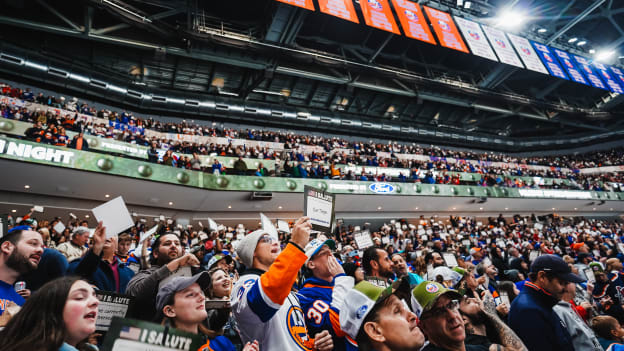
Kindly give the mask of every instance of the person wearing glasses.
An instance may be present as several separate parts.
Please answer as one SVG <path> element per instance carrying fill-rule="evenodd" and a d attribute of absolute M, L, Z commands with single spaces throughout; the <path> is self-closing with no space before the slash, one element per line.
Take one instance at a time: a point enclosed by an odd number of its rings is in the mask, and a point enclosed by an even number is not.
<path fill-rule="evenodd" d="M 277 238 L 270 235 L 261 228 L 245 236 L 236 247 L 236 253 L 247 269 L 235 284 L 231 294 L 231 302 L 232 314 L 238 325 L 243 343 L 258 340 L 261 351 L 266 350 L 307 350 L 328 351 L 333 349 L 332 337 L 327 330 L 317 334 L 312 339 L 308 334 L 304 315 L 297 295 L 290 290 L 297 278 L 298 272 L 308 258 L 304 250 L 309 241 L 311 226 L 309 217 L 301 217 L 295 222 L 290 241 L 282 252 Z"/>
<path fill-rule="evenodd" d="M 493 335 L 492 339 L 500 340 L 500 344 L 485 345 L 481 344 L 477 345 L 465 344 L 466 332 L 459 305 L 466 301 L 457 291 L 447 288 L 436 282 L 424 281 L 412 290 L 412 308 L 419 313 L 419 325 L 430 343 L 421 351 L 523 351 L 527 349 L 517 335 L 496 316 L 495 311 L 486 312 L 482 305 L 478 307 L 480 313 L 498 335 Z"/>

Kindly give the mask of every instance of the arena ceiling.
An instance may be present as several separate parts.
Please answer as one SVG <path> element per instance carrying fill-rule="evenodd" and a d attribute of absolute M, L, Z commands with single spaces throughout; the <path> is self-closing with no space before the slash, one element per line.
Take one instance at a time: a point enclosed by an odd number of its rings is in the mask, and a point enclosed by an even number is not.
<path fill-rule="evenodd" d="M 323 111 L 327 114 L 419 127 L 512 138 L 547 137 L 597 134 L 624 128 L 623 98 L 605 91 L 460 53 L 336 18 L 269 0 L 188 0 L 134 0 L 32 1 L 0 0 L 0 50 L 75 72 L 118 82 L 139 91 L 168 91 L 183 95 L 202 96 L 208 95 L 235 102 L 256 102 L 295 108 L 299 111 Z M 518 33 L 578 54 L 593 49 L 609 48 L 624 54 L 624 2 L 611 0 L 532 1 L 475 0 L 467 10 L 455 0 L 419 2 L 477 20 L 493 18 L 504 6 L 524 9 L 531 18 Z M 572 37 L 588 42 L 583 48 L 568 42 Z M 20 75 L 20 71 L 8 69 L 0 63 L 5 75 Z M 356 6 L 361 23 L 363 17 Z M 44 81 L 54 84 L 48 76 Z"/>

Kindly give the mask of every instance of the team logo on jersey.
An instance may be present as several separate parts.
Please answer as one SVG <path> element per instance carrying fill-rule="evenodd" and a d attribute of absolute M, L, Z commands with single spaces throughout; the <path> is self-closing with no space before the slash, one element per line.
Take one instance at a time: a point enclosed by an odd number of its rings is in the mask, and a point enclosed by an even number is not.
<path fill-rule="evenodd" d="M 506 45 L 504 41 L 500 39 L 496 38 L 495 40 L 496 44 L 500 46 L 502 48 L 506 48 Z"/>
<path fill-rule="evenodd" d="M 363 318 L 365 316 L 367 309 L 368 311 L 368 306 L 366 305 L 362 305 L 356 312 L 356 317 L 359 319 Z"/>
<path fill-rule="evenodd" d="M 438 20 L 438 23 L 441 29 L 445 31 L 450 31 L 450 27 L 446 22 L 442 20 Z"/>
<path fill-rule="evenodd" d="M 413 21 L 417 21 L 419 20 L 417 15 L 411 11 L 409 10 L 404 10 L 406 16 L 409 20 Z"/>
<path fill-rule="evenodd" d="M 237 293 L 237 298 L 240 299 L 246 290 L 252 286 L 255 281 L 255 279 L 248 279 L 242 284 Z"/>
<path fill-rule="evenodd" d="M 299 347 L 302 350 L 310 351 L 310 347 L 306 345 L 310 342 L 305 322 L 305 317 L 303 312 L 301 308 L 297 306 L 291 306 L 287 312 L 286 323 L 288 332 L 291 337 Z"/>
<path fill-rule="evenodd" d="M 431 284 L 427 284 L 425 288 L 427 292 L 432 293 L 436 293 L 439 289 L 437 285 L 433 284 L 429 283 Z"/>
<path fill-rule="evenodd" d="M 378 10 L 382 10 L 383 8 L 381 4 L 376 0 L 368 0 L 369 5 L 374 9 Z"/>
<path fill-rule="evenodd" d="M 476 32 L 474 32 L 470 30 L 468 30 L 468 34 L 475 40 L 480 40 L 480 35 Z"/>

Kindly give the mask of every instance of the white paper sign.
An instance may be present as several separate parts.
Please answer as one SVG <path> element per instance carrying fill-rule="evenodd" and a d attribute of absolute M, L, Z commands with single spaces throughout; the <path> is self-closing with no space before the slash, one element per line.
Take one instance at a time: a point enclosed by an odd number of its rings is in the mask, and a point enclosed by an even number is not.
<path fill-rule="evenodd" d="M 354 234 L 354 239 L 359 250 L 365 250 L 365 249 L 374 245 L 370 236 L 370 233 L 367 231 L 363 232 Z"/>
<path fill-rule="evenodd" d="M 279 231 L 287 233 L 290 233 L 290 229 L 288 223 L 284 221 L 280 220 L 277 221 L 278 229 Z"/>
<path fill-rule="evenodd" d="M 330 232 L 333 222 L 335 196 L 333 195 L 305 185 L 304 190 L 304 215 L 310 218 L 310 221 L 314 230 L 325 232 Z"/>
<path fill-rule="evenodd" d="M 455 20 L 473 54 L 495 61 L 499 61 L 494 53 L 478 23 L 470 21 L 460 17 L 454 16 Z"/>
<path fill-rule="evenodd" d="M 187 266 L 182 266 L 184 267 L 181 267 L 166 278 L 160 281 L 158 287 L 159 289 L 174 278 L 177 277 L 191 277 L 192 275 L 191 267 Z"/>
<path fill-rule="evenodd" d="M 155 225 L 155 226 L 151 228 L 147 231 L 143 233 L 140 237 L 139 243 L 143 243 L 146 239 L 147 238 L 154 234 L 155 234 L 158 229 L 159 225 Z"/>
<path fill-rule="evenodd" d="M 546 74 L 550 74 L 546 69 L 537 55 L 529 41 L 527 39 L 508 33 L 509 38 L 521 59 L 525 65 L 527 69 L 535 71 L 541 73 Z"/>
<path fill-rule="evenodd" d="M 66 227 L 65 226 L 60 220 L 53 228 L 57 233 L 62 234 Z"/>
<path fill-rule="evenodd" d="M 442 256 L 447 266 L 451 268 L 459 266 L 458 265 L 458 263 L 453 253 L 448 252 L 444 252 L 443 251 Z"/>
<path fill-rule="evenodd" d="M 279 237 L 278 234 L 277 230 L 274 225 L 268 217 L 262 213 L 260 213 L 262 227 L 266 233 L 276 239 Z"/>
<path fill-rule="evenodd" d="M 208 223 L 210 231 L 216 231 L 218 230 L 218 226 L 216 222 L 213 220 L 209 218 L 208 220 L 209 224 Z"/>
<path fill-rule="evenodd" d="M 120 196 L 92 209 L 92 211 L 98 222 L 102 220 L 104 228 L 106 226 L 106 234 L 107 238 L 115 236 L 134 225 L 133 220 L 123 200 L 122 196 Z"/>
<path fill-rule="evenodd" d="M 493 28 L 485 25 L 481 25 L 483 30 L 488 38 L 490 42 L 492 47 L 495 51 L 501 62 L 521 68 L 525 68 L 521 61 L 516 54 L 514 50 L 503 31 L 496 28 Z"/>
<path fill-rule="evenodd" d="M 124 318 L 126 315 L 130 304 L 133 299 L 133 297 L 112 292 L 97 290 L 96 293 L 99 301 L 96 325 L 96 330 L 101 331 L 108 331 L 113 317 L 119 317 Z"/>
<path fill-rule="evenodd" d="M 34 206 L 33 209 L 33 211 L 38 212 L 44 212 L 44 207 L 42 206 Z"/>

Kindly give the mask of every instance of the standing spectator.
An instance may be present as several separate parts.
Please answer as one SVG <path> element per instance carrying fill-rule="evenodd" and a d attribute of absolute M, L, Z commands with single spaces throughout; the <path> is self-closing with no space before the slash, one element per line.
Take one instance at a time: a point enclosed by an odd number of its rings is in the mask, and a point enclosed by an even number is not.
<path fill-rule="evenodd" d="M 78 150 L 89 151 L 89 146 L 87 141 L 84 137 L 84 133 L 82 131 L 77 135 L 75 136 L 69 144 L 69 147 Z"/>
<path fill-rule="evenodd" d="M 211 173 L 214 174 L 218 175 L 223 173 L 224 172 L 224 168 L 220 162 L 215 158 L 213 163 L 211 167 Z"/>
<path fill-rule="evenodd" d="M 159 156 L 158 153 L 157 148 L 157 144 L 156 142 L 152 142 L 149 149 L 148 148 L 147 154 L 148 158 L 148 162 L 154 163 L 158 163 Z"/>
<path fill-rule="evenodd" d="M 568 282 L 564 288 L 564 292 L 558 304 L 553 307 L 553 309 L 566 326 L 569 333 L 572 338 L 573 343 L 576 350 L 599 351 L 603 350 L 593 331 L 579 315 L 575 308 L 569 301 L 573 302 L 576 292 L 576 283 Z"/>
<path fill-rule="evenodd" d="M 134 272 L 118 259 L 115 254 L 117 243 L 117 237 L 106 238 L 105 228 L 100 221 L 93 235 L 93 245 L 82 258 L 73 261 L 69 266 L 69 271 L 83 277 L 99 289 L 124 294 L 129 280 L 133 277 Z"/>
<path fill-rule="evenodd" d="M 354 286 L 354 279 L 345 275 L 344 271 L 332 254 L 332 250 L 335 249 L 335 242 L 322 235 L 309 242 L 305 249 L 307 260 L 305 266 L 312 276 L 304 281 L 303 287 L 299 291 L 299 298 L 303 312 L 306 316 L 306 324 L 310 333 L 315 334 L 327 330 L 332 336 L 335 351 L 354 349 L 355 345 L 348 341 L 340 327 L 339 314 L 344 304 L 345 293 Z"/>
<path fill-rule="evenodd" d="M 85 343 L 87 337 L 95 331 L 99 302 L 93 288 L 86 282 L 77 278 L 63 277 L 52 281 L 46 284 L 31 297 L 16 316 L 11 319 L 7 325 L 0 333 L 0 351 L 32 350 L 63 351 L 77 351 L 79 346 Z"/>
<path fill-rule="evenodd" d="M 377 286 L 384 287 L 388 287 L 391 283 L 391 279 L 393 275 L 393 263 L 385 250 L 373 246 L 366 249 L 364 252 L 362 260 L 362 265 L 365 275 L 365 280 L 370 282 Z"/>
<path fill-rule="evenodd" d="M 234 163 L 233 167 L 236 175 L 245 175 L 247 171 L 247 167 L 246 164 L 241 156 L 239 156 L 237 160 Z"/>
<path fill-rule="evenodd" d="M 67 259 L 68 262 L 72 262 L 72 261 L 81 257 L 85 254 L 88 249 L 85 246 L 89 238 L 90 230 L 86 227 L 80 226 L 75 229 L 72 233 L 70 241 L 62 243 L 57 246 L 57 250 L 63 254 Z"/>
<path fill-rule="evenodd" d="M 530 268 L 529 279 L 525 284 L 519 296 L 513 301 L 509 314 L 509 324 L 531 351 L 549 351 L 553 350 L 564 351 L 571 351 L 575 349 L 570 334 L 553 308 L 562 298 L 567 282 L 581 283 L 582 279 L 573 273 L 563 259 L 555 255 L 542 255 L 535 259 Z"/>
<path fill-rule="evenodd" d="M 0 238 L 0 316 L 11 302 L 21 307 L 30 294 L 29 290 L 21 290 L 18 292 L 14 291 L 13 285 L 21 274 L 25 274 L 36 269 L 43 253 L 43 242 L 41 236 L 38 232 L 32 230 L 28 227 L 14 229 L 7 234 Z"/>
<path fill-rule="evenodd" d="M 199 262 L 195 256 L 191 253 L 183 254 L 183 250 L 179 239 L 177 235 L 173 233 L 166 233 L 157 237 L 152 245 L 151 255 L 150 259 L 151 267 L 140 271 L 131 279 L 127 286 L 126 293 L 135 297 L 135 313 L 134 318 L 145 320 L 151 320 L 156 313 L 155 304 L 159 283 L 166 278 L 170 276 L 181 267 L 190 266 L 199 266 Z"/>
<path fill-rule="evenodd" d="M 309 241 L 311 224 L 309 218 L 303 217 L 298 219 L 292 231 L 290 243 L 280 252 L 279 241 L 260 229 L 245 236 L 236 248 L 236 252 L 248 270 L 240 278 L 234 287 L 231 302 L 233 315 L 239 325 L 242 342 L 258 340 L 262 350 L 306 350 L 314 348 L 320 351 L 327 351 L 333 348 L 331 335 L 327 332 L 317 334 L 313 340 L 308 335 L 304 317 L 297 296 L 290 290 L 296 280 L 298 272 L 307 259 L 303 249 Z"/>

